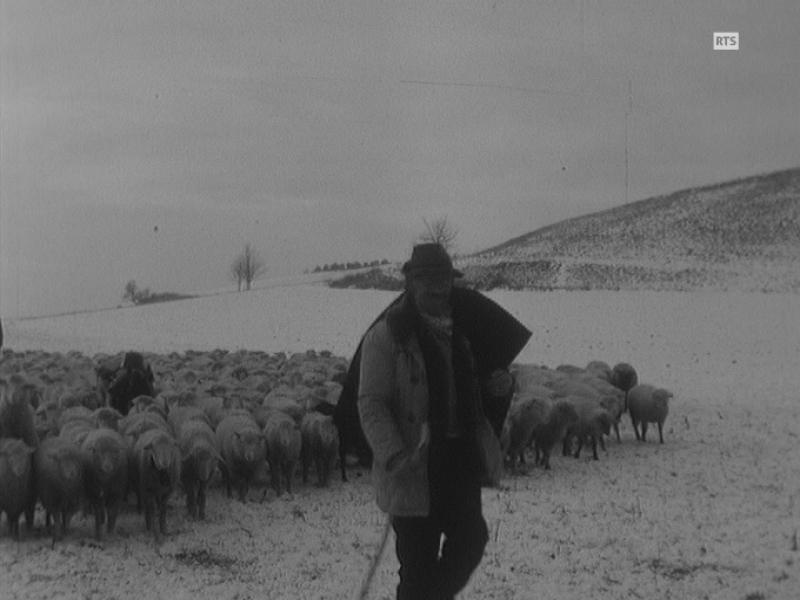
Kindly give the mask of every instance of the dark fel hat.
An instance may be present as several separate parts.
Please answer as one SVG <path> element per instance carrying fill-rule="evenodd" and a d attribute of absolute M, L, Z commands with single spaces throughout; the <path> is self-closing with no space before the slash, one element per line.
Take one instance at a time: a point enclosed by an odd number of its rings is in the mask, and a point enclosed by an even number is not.
<path fill-rule="evenodd" d="M 444 247 L 438 243 L 423 243 L 413 247 L 411 258 L 402 267 L 403 274 L 416 273 L 449 273 L 456 277 L 463 277 L 463 273 L 455 269 L 451 259 Z"/>

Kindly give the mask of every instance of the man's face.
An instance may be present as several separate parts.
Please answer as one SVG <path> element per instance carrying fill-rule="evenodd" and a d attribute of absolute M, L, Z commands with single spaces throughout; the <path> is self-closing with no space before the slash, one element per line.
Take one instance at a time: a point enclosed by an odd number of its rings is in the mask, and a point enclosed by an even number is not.
<path fill-rule="evenodd" d="M 416 306 L 421 312 L 434 316 L 443 316 L 448 314 L 450 306 L 450 294 L 452 289 L 453 279 L 452 273 L 445 271 L 421 271 L 409 274 L 409 290 Z"/>

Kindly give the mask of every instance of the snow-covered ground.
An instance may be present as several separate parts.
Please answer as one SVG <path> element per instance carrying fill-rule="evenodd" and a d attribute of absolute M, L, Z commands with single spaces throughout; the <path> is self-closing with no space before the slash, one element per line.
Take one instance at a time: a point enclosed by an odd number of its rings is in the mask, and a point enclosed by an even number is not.
<path fill-rule="evenodd" d="M 621 445 L 612 439 L 598 461 L 553 456 L 553 469 L 506 477 L 503 489 L 484 490 L 484 505 L 492 536 L 485 556 L 462 598 L 633 598 L 794 599 L 800 586 L 800 453 L 800 295 L 748 293 L 588 292 L 496 292 L 488 294 L 522 320 L 534 333 L 519 362 L 584 365 L 591 360 L 633 363 L 641 380 L 669 388 L 675 393 L 665 431 L 665 444 L 636 442 L 628 421 L 624 422 Z M 49 539 L 37 534 L 17 543 L 0 537 L 0 598 L 352 598 L 383 530 L 383 518 L 373 505 L 366 472 L 347 483 L 336 481 L 327 490 L 300 485 L 293 495 L 261 501 L 259 492 L 244 506 L 213 490 L 206 524 L 183 519 L 180 500 L 174 503 L 174 532 L 158 547 L 145 535 L 138 515 L 131 513 L 121 519 L 121 533 L 96 544 L 89 521 L 76 517 L 72 535 L 51 549 Z M 94 354 L 134 349 L 162 353 L 223 348 L 293 353 L 315 348 L 349 358 L 364 330 L 395 293 L 343 290 L 310 285 L 288 285 L 144 306 L 3 323 L 6 349 Z M 390 538 L 369 597 L 393 599 L 397 565 Z"/>

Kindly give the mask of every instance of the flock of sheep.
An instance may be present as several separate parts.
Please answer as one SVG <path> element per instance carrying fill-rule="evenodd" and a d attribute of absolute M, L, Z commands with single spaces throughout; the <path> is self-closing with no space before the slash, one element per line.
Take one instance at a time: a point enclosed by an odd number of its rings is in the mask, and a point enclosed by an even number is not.
<path fill-rule="evenodd" d="M 645 441 L 649 423 L 655 423 L 658 429 L 659 439 L 663 444 L 663 426 L 669 411 L 668 402 L 672 395 L 668 390 L 639 382 L 636 370 L 628 363 L 619 363 L 612 368 L 603 361 L 592 361 L 584 368 L 564 364 L 555 369 L 534 365 L 515 365 L 512 371 L 515 383 L 515 390 L 501 434 L 501 443 L 508 468 L 513 470 L 525 461 L 526 450 L 532 448 L 535 454 L 535 463 L 550 469 L 550 454 L 557 444 L 561 444 L 563 455 L 573 454 L 578 459 L 584 444 L 590 444 L 594 460 L 598 460 L 597 445 L 605 450 L 604 439 L 613 429 L 616 439 L 620 442 L 619 423 L 625 413 L 629 414 L 637 440 Z"/>
<path fill-rule="evenodd" d="M 19 538 L 19 520 L 24 512 L 27 526 L 33 528 L 37 502 L 44 508 L 46 530 L 57 540 L 67 533 L 70 519 L 79 509 L 94 516 L 96 537 L 113 532 L 118 514 L 133 495 L 138 509 L 144 513 L 145 527 L 158 539 L 166 532 L 167 500 L 180 488 L 185 493 L 188 516 L 205 519 L 206 489 L 219 470 L 227 495 L 244 501 L 253 482 L 269 474 L 275 494 L 290 491 L 298 466 L 306 483 L 313 467 L 319 486 L 327 485 L 338 450 L 338 436 L 331 414 L 348 363 L 327 353 L 308 352 L 294 355 L 221 351 L 145 356 L 147 371 L 157 374 L 152 394 L 140 394 L 125 401 L 109 392 L 125 393 L 126 355 L 86 357 L 78 353 L 5 353 L 0 366 L 0 512 L 6 512 L 10 535 Z"/>
<path fill-rule="evenodd" d="M 80 510 L 94 516 L 94 535 L 113 534 L 117 517 L 133 495 L 146 527 L 158 540 L 167 530 L 167 500 L 182 488 L 189 517 L 204 520 L 207 488 L 219 471 L 226 494 L 245 501 L 253 484 L 268 475 L 275 494 L 291 491 L 298 467 L 306 484 L 313 466 L 318 486 L 327 486 L 339 451 L 340 434 L 333 416 L 348 366 L 346 359 L 312 351 L 293 355 L 218 351 L 139 355 L 141 389 L 125 383 L 126 362 L 133 353 L 89 358 L 79 353 L 5 352 L 0 367 L 0 512 L 5 512 L 11 537 L 20 538 L 19 521 L 23 513 L 29 529 L 33 527 L 38 503 L 43 509 L 46 530 L 57 540 L 67 533 L 71 516 Z M 590 443 L 594 458 L 613 428 L 619 441 L 619 419 L 628 411 L 638 440 L 645 440 L 648 423 L 656 423 L 662 443 L 670 392 L 639 382 L 635 370 L 624 362 L 613 367 L 594 361 L 585 368 L 513 365 L 515 391 L 500 438 L 509 469 L 516 469 L 530 447 L 537 463 L 549 469 L 552 449 L 561 443 L 563 453 L 579 456 L 583 445 Z"/>

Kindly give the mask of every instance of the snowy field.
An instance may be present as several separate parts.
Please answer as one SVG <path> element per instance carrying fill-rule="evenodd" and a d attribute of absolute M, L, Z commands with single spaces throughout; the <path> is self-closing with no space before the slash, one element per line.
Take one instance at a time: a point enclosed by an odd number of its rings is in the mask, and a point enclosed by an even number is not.
<path fill-rule="evenodd" d="M 680 598 L 793 600 L 800 588 L 800 452 L 800 298 L 799 294 L 621 292 L 495 292 L 489 294 L 534 331 L 518 362 L 585 365 L 590 360 L 632 363 L 641 379 L 674 391 L 663 444 L 636 442 L 628 420 L 623 423 L 621 445 L 612 439 L 598 461 L 553 456 L 552 471 L 535 470 L 505 478 L 502 489 L 484 490 L 484 508 L 492 536 L 484 558 L 462 599 Z M 26 536 L 19 544 L 0 536 L 0 598 L 242 598 L 330 599 L 353 598 L 383 529 L 383 517 L 373 506 L 367 473 L 353 473 L 352 481 L 325 489 L 299 485 L 293 495 L 277 497 L 253 493 L 247 505 L 227 500 L 217 488 L 210 498 L 208 522 L 199 523 L 183 518 L 182 499 L 174 501 L 171 535 L 159 547 L 146 535 L 135 511 L 122 516 L 119 534 L 95 543 L 90 521 L 77 515 L 71 535 L 53 548 L 43 533 Z M 94 354 L 136 349 L 156 353 L 242 349 L 292 353 L 314 349 L 349 358 L 362 332 L 395 293 L 331 289 L 320 285 L 291 285 L 136 307 L 18 321 L 4 320 L 5 350 Z M 397 566 L 390 538 L 369 597 L 393 599 Z"/>

